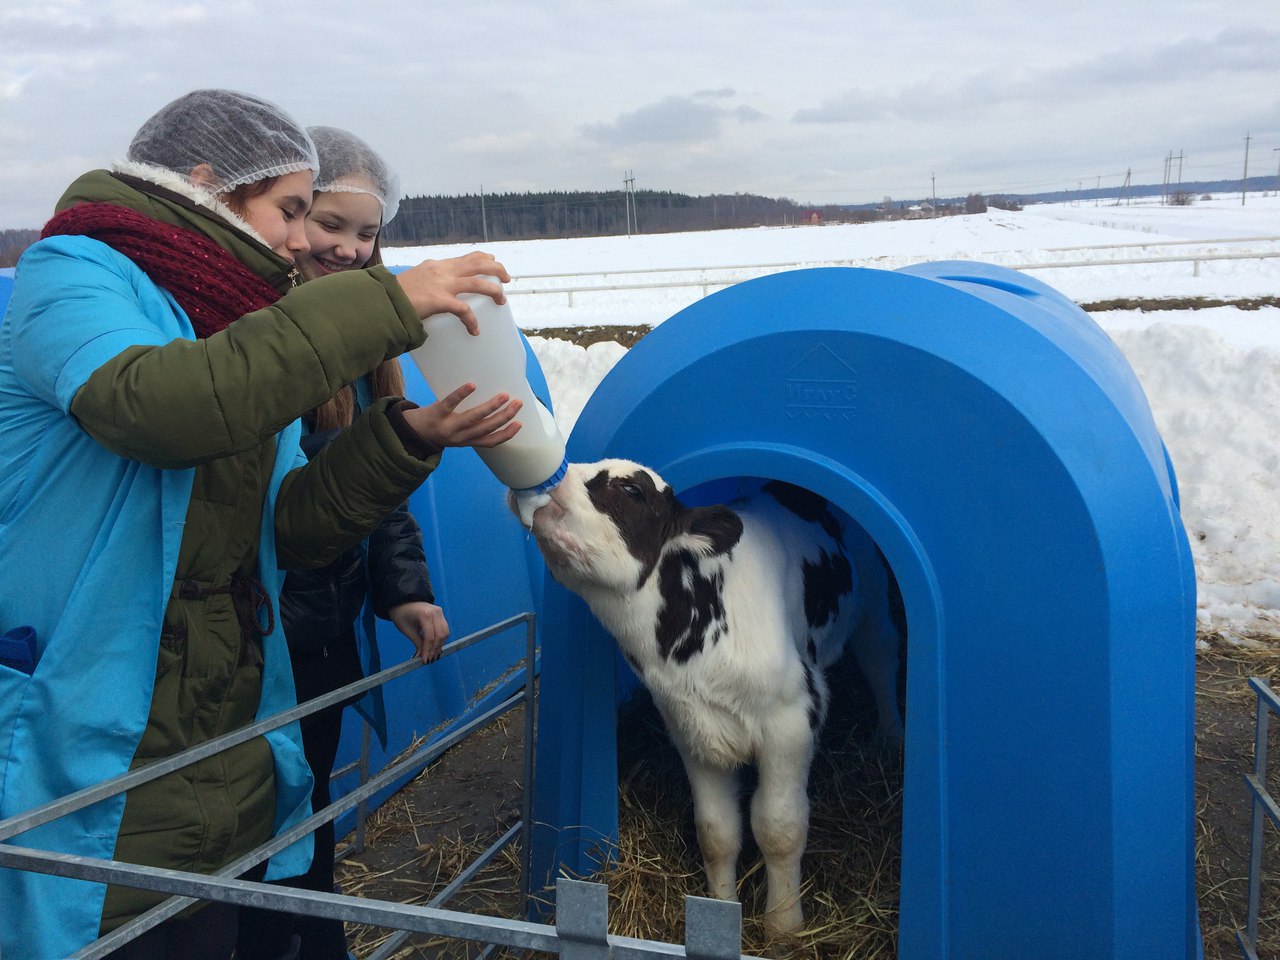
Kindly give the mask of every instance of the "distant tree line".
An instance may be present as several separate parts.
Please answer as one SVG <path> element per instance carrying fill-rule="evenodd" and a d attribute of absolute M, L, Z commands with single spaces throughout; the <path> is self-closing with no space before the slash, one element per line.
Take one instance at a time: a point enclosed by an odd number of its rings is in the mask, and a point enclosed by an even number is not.
<path fill-rule="evenodd" d="M 984 212 L 989 207 L 1017 211 L 1027 203 L 1075 201 L 1098 198 L 1119 204 L 1115 188 L 1050 192 L 1020 196 L 985 196 L 981 194 L 921 201 L 902 201 L 806 207 L 786 198 L 772 198 L 743 193 L 694 196 L 672 192 L 640 190 L 628 195 L 623 191 L 560 191 L 451 196 L 419 196 L 402 199 L 398 215 L 385 229 L 383 239 L 387 245 L 415 245 L 590 236 L 695 231 L 748 227 L 871 221 L 917 215 L 926 204 L 934 216 Z M 0 229 L 0 269 L 14 266 L 21 253 L 38 238 L 38 229 Z M 1194 193 L 1240 192 L 1247 184 L 1240 180 L 1184 183 L 1168 202 L 1183 205 L 1194 201 Z M 1123 198 L 1160 195 L 1169 185 L 1126 185 Z M 1280 176 L 1251 177 L 1247 187 L 1255 193 L 1280 185 Z"/>
<path fill-rule="evenodd" d="M 834 206 L 805 208 L 786 198 L 771 198 L 748 194 L 693 196 L 665 191 L 636 191 L 630 195 L 620 191 L 561 191 L 452 196 L 416 196 L 402 200 L 398 214 L 384 230 L 383 241 L 390 246 L 612 235 L 630 232 L 659 233 L 860 219 L 846 208 Z"/>
<path fill-rule="evenodd" d="M 27 247 L 38 239 L 39 231 L 27 229 L 2 229 L 0 233 L 0 268 L 11 267 L 15 266 L 18 258 Z"/>

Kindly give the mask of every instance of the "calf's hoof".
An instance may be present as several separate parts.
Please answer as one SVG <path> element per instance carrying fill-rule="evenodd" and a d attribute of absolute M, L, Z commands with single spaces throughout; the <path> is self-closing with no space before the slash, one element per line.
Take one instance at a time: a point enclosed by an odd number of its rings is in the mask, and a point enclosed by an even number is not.
<path fill-rule="evenodd" d="M 768 911 L 763 918 L 765 932 L 770 939 L 796 935 L 803 926 L 803 913 L 802 908 L 798 900 L 792 900 Z"/>

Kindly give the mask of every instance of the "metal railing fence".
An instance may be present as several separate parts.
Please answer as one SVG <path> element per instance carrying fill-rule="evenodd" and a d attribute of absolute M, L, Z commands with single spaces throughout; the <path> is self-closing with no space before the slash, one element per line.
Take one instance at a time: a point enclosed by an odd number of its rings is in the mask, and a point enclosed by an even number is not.
<path fill-rule="evenodd" d="M 444 646 L 446 656 L 524 623 L 528 632 L 522 690 L 364 780 L 358 788 L 213 875 L 163 869 L 17 846 L 10 839 L 28 830 L 343 701 L 425 666 L 416 660 L 408 661 L 173 757 L 159 761 L 0 822 L 0 866 L 166 893 L 171 898 L 74 954 L 74 960 L 95 960 L 126 944 L 199 899 L 372 925 L 398 931 L 364 960 L 384 960 L 397 952 L 408 937 L 417 933 L 518 950 L 537 950 L 572 960 L 659 960 L 684 957 L 694 960 L 754 960 L 741 954 L 741 906 L 735 902 L 687 896 L 684 945 L 608 934 L 608 891 L 604 884 L 558 878 L 555 925 L 447 910 L 442 906 L 531 824 L 534 778 L 536 718 L 535 675 L 536 631 L 534 614 L 524 612 Z M 522 817 L 423 907 L 237 879 L 240 874 L 366 800 L 379 789 L 421 769 L 475 731 L 521 704 L 525 705 L 525 745 Z M 530 846 L 526 841 L 521 854 L 520 903 L 529 903 Z"/>
<path fill-rule="evenodd" d="M 524 703 L 525 707 L 525 774 L 521 821 L 464 872 L 469 878 L 510 842 L 531 822 L 534 766 L 536 625 L 533 613 L 524 613 L 506 619 L 444 646 L 444 657 L 523 624 L 526 628 L 525 681 L 521 691 L 447 732 L 429 744 L 392 763 L 345 796 L 223 868 L 212 877 L 55 853 L 13 845 L 10 839 L 36 827 L 194 763 L 308 715 L 330 707 L 426 666 L 415 658 L 173 756 L 152 763 L 0 822 L 0 866 L 125 885 L 175 894 L 171 898 L 75 953 L 76 960 L 96 960 L 178 913 L 196 899 L 220 899 L 277 909 L 320 916 L 348 916 L 328 911 L 327 896 L 259 883 L 253 900 L 237 900 L 223 894 L 248 884 L 234 878 L 349 810 L 363 804 L 378 790 L 416 773 L 473 732 Z M 528 898 L 529 844 L 525 844 L 521 858 L 520 900 Z M 462 878 L 451 885 L 450 895 L 466 882 Z M 319 897 L 312 907 L 304 907 L 308 897 Z M 189 890 L 221 893 L 207 897 Z"/>
<path fill-rule="evenodd" d="M 1255 728 L 1254 770 L 1243 778 L 1252 798 L 1251 826 L 1246 926 L 1235 937 L 1245 960 L 1258 960 L 1258 927 L 1264 842 L 1264 828 L 1268 819 L 1273 826 L 1280 828 L 1280 808 L 1267 788 L 1267 755 L 1270 713 L 1280 714 L 1280 699 L 1266 682 L 1257 677 L 1250 677 L 1249 682 L 1257 697 Z"/>
<path fill-rule="evenodd" d="M 507 287 L 507 296 L 565 296 L 568 309 L 575 307 L 575 297 L 592 294 L 680 289 L 698 289 L 704 298 L 712 291 L 775 273 L 802 268 L 837 266 L 877 266 L 889 259 L 896 267 L 925 262 L 930 258 L 920 256 L 885 257 L 731 265 L 693 268 L 654 268 L 607 271 L 591 274 L 545 274 L 516 277 Z M 1202 264 L 1209 262 L 1280 258 L 1280 249 L 1240 252 L 1205 251 L 1148 256 L 1004 263 L 1000 265 L 1019 272 L 1170 263 L 1189 263 L 1194 277 L 1200 277 Z M 623 278 L 648 274 L 668 275 L 667 280 L 593 283 L 588 278 Z M 1147 247 L 1185 243 L 1269 242 L 1276 238 L 1243 238 L 1236 241 L 1170 241 L 1164 244 L 1142 244 L 1136 246 Z M 1054 248 L 1045 252 L 1065 252 L 1100 248 L 1080 247 L 1076 248 Z M 527 285 L 546 280 L 579 282 Z"/>
<path fill-rule="evenodd" d="M 224 877 L 158 869 L 0 844 L 0 866 L 19 866 L 43 872 L 176 894 L 190 901 L 207 900 L 322 917 L 521 950 L 532 950 L 559 955 L 567 960 L 653 960 L 684 957 L 694 960 L 756 960 L 741 953 L 741 906 L 736 902 L 686 896 L 686 941 L 684 945 L 611 935 L 607 931 L 607 885 L 563 878 L 557 879 L 557 922 L 553 925 L 375 900 L 339 894 L 327 894 Z"/>

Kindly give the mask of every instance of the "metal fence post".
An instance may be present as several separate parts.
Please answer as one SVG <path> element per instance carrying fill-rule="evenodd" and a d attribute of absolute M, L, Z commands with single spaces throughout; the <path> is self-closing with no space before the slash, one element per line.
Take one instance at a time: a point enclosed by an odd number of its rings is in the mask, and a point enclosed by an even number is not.
<path fill-rule="evenodd" d="M 608 916 L 608 889 L 604 884 L 558 878 L 556 900 L 556 929 L 560 944 L 560 957 L 564 960 L 608 960 L 609 952 L 607 924 Z"/>
<path fill-rule="evenodd" d="M 686 895 L 685 901 L 686 921 L 685 937 L 686 957 L 690 960 L 738 960 L 741 953 L 742 916 L 740 902 L 711 899 Z"/>
<path fill-rule="evenodd" d="M 364 786 L 369 780 L 370 775 L 371 747 L 371 726 L 368 720 L 364 718 L 363 722 L 361 744 L 361 755 L 359 761 L 359 785 Z M 363 852 L 365 847 L 367 824 L 369 813 L 367 797 L 359 802 L 356 813 L 356 826 L 353 852 L 358 853 Z"/>
<path fill-rule="evenodd" d="M 537 628 L 536 617 L 531 615 L 526 624 L 525 682 L 524 689 L 524 746 L 521 845 L 519 894 L 522 911 L 528 911 L 531 890 L 532 870 L 533 803 L 535 794 L 537 689 L 536 684 Z"/>

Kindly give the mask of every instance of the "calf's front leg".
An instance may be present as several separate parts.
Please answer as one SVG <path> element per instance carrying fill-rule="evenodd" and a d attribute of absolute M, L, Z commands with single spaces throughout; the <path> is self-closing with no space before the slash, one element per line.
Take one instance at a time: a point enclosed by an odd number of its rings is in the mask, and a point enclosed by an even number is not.
<path fill-rule="evenodd" d="M 765 860 L 767 883 L 765 926 L 770 936 L 790 934 L 799 930 L 803 923 L 803 911 L 800 898 L 802 858 L 806 843 L 809 820 L 808 777 L 813 751 L 813 738 L 806 725 L 804 731 L 796 730 L 794 736 L 775 740 L 757 758 L 759 781 L 751 803 L 751 820 L 754 838 Z"/>
<path fill-rule="evenodd" d="M 709 893 L 717 899 L 736 900 L 736 866 L 742 843 L 742 819 L 739 804 L 738 778 L 736 769 L 726 770 L 695 759 L 682 749 L 686 772 L 690 780 L 698 842 L 703 857 Z"/>

